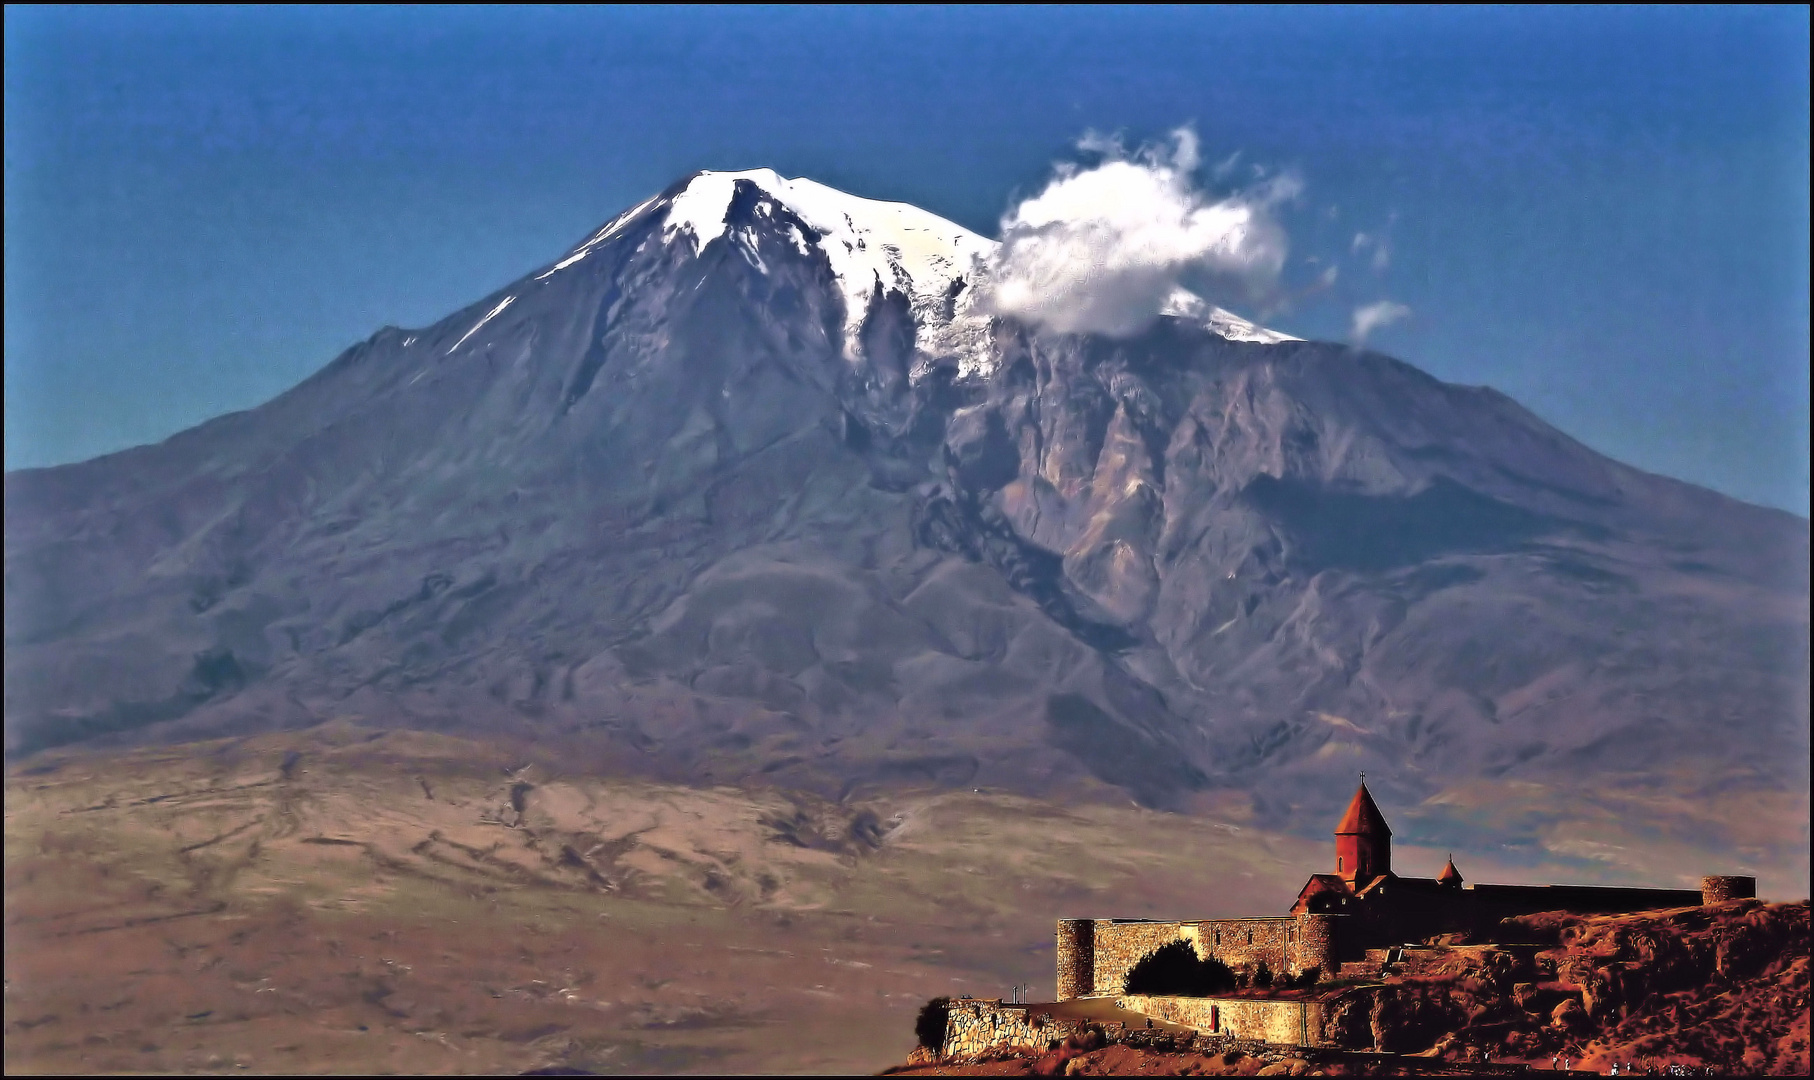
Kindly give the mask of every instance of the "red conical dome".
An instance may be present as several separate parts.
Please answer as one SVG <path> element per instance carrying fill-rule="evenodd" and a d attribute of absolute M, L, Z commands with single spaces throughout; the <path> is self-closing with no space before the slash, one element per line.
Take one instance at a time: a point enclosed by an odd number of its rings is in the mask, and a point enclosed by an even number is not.
<path fill-rule="evenodd" d="M 1389 837 L 1391 832 L 1363 781 L 1335 831 L 1335 835 L 1364 835 Z"/>
<path fill-rule="evenodd" d="M 1353 888 L 1360 888 L 1377 876 L 1390 874 L 1390 830 L 1365 785 L 1364 778 L 1336 830 L 1336 873 Z"/>
<path fill-rule="evenodd" d="M 1456 887 L 1460 886 L 1464 880 L 1455 866 L 1451 855 L 1437 879 L 1438 883 L 1445 886 Z"/>

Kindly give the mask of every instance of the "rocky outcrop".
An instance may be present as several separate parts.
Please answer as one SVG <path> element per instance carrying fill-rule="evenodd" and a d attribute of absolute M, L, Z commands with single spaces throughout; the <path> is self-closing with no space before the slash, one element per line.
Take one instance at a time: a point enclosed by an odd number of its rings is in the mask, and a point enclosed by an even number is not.
<path fill-rule="evenodd" d="M 1809 1066 L 1809 905 L 1740 901 L 1676 911 L 1585 917 L 1551 913 L 1506 921 L 1499 936 L 1546 945 L 1542 950 L 1482 948 L 1455 950 L 1447 962 L 1427 957 L 1421 969 L 1355 993 L 1346 1012 L 1328 1021 L 1358 1035 L 1360 1001 L 1369 1001 L 1368 1027 L 1375 1049 L 1412 1054 L 1429 1050 L 1469 1061 L 1486 1051 L 1492 1058 L 1542 1060 L 1564 1051 L 1585 1063 L 1651 1061 L 1717 1066 L 1721 1071 L 1805 1073 Z"/>

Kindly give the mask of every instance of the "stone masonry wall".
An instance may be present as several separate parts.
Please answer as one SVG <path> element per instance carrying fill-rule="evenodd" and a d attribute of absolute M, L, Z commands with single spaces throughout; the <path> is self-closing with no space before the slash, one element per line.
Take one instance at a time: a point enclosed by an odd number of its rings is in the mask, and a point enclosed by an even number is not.
<path fill-rule="evenodd" d="M 1312 968 L 1318 969 L 1324 977 L 1332 977 L 1338 969 L 1337 945 L 1342 916 L 1323 914 L 1306 914 L 1298 917 L 1300 949 L 1296 959 L 1297 966 L 1291 973 L 1296 974 Z"/>
<path fill-rule="evenodd" d="M 950 1003 L 945 1038 L 941 1053 L 945 1056 L 972 1057 L 986 1053 L 1017 1050 L 1044 1051 L 1054 1042 L 1085 1031 L 1092 1025 L 1086 1020 L 1049 1017 L 1023 1006 L 1005 1006 L 997 999 L 955 999 Z"/>
<path fill-rule="evenodd" d="M 1298 917 L 1213 920 L 1188 925 L 1184 933 L 1192 940 L 1200 957 L 1217 959 L 1235 970 L 1264 963 L 1274 974 L 1295 973 L 1302 969 L 1298 961 L 1303 953 Z"/>
<path fill-rule="evenodd" d="M 1092 995 L 1095 983 L 1095 921 L 1086 919 L 1058 920 L 1056 934 L 1056 999 L 1062 1001 Z"/>
<path fill-rule="evenodd" d="M 1324 1046 L 1324 1001 L 1127 995 L 1117 999 L 1116 1004 L 1120 1007 L 1195 1028 L 1200 1032 L 1222 1034 L 1238 1039 L 1281 1045 Z"/>
<path fill-rule="evenodd" d="M 1237 1047 L 1247 1053 L 1265 1052 L 1269 1047 L 1331 1047 L 1324 1034 L 1326 1002 L 1243 998 L 1217 999 L 1133 995 L 1114 999 L 1119 1007 L 1194 1028 L 1197 1035 L 1189 1040 L 1200 1052 L 1214 1053 Z M 950 1002 L 945 1039 L 938 1057 L 975 1060 L 1002 1053 L 1042 1053 L 1068 1038 L 1096 1030 L 1107 1043 L 1141 1044 L 1156 1037 L 1154 1031 L 1131 1028 L 1118 1021 L 1102 1022 L 1079 1018 L 1053 1017 L 1036 1005 L 1008 1005 L 997 999 L 957 999 Z M 1157 1033 L 1162 1045 L 1178 1048 L 1177 1035 Z"/>
<path fill-rule="evenodd" d="M 1080 965 L 1066 960 L 1067 919 L 1059 928 L 1059 999 L 1075 996 L 1113 996 L 1125 992 L 1127 974 L 1141 959 L 1163 945 L 1180 940 L 1189 941 L 1200 957 L 1218 959 L 1234 970 L 1263 963 L 1275 974 L 1296 974 L 1315 966 L 1327 974 L 1335 969 L 1336 921 L 1340 916 L 1308 915 L 1296 916 L 1177 922 L 1095 920 L 1093 928 L 1093 966 L 1089 983 L 1082 982 Z M 1092 989 L 1078 994 L 1065 994 L 1067 970 L 1075 973 L 1077 986 L 1089 985 Z"/>
<path fill-rule="evenodd" d="M 1176 922 L 1097 920 L 1094 927 L 1094 963 L 1092 996 L 1113 996 L 1124 992 L 1128 973 L 1139 960 L 1162 946 L 1181 939 L 1184 924 Z"/>

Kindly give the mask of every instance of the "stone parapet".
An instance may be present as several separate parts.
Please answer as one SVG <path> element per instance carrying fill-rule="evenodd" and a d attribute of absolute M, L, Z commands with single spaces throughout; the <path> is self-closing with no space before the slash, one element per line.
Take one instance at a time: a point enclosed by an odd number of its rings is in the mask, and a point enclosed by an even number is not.
<path fill-rule="evenodd" d="M 1043 1052 L 1068 1037 L 1094 1029 L 1103 1034 L 1108 1042 L 1118 1041 L 1124 1033 L 1120 1024 L 1103 1024 L 1077 1018 L 1055 1017 L 1040 1011 L 1037 1006 L 1005 1005 L 998 999 L 960 999 L 950 1001 L 944 1043 L 940 1051 L 944 1057 L 973 1058 L 986 1054 L 1006 1052 Z"/>

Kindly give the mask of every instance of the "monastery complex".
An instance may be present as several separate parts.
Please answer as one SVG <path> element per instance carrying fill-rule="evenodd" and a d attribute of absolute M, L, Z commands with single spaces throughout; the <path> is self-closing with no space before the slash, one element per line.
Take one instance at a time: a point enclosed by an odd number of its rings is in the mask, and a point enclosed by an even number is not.
<path fill-rule="evenodd" d="M 944 1054 L 971 1054 L 1019 1047 L 1037 1049 L 1090 1025 L 1170 1037 L 1206 1036 L 1252 1044 L 1337 1047 L 1344 1043 L 1337 1011 L 1347 991 L 1391 973 L 1414 973 L 1419 964 L 1461 949 L 1535 952 L 1534 946 L 1488 944 L 1503 918 L 1553 911 L 1590 915 L 1688 907 L 1756 896 L 1754 877 L 1705 876 L 1700 890 L 1590 886 L 1467 884 L 1451 858 L 1436 878 L 1403 877 L 1392 871 L 1391 831 L 1363 780 L 1335 829 L 1334 872 L 1311 874 L 1286 913 L 1276 916 L 1184 921 L 1073 918 L 1058 921 L 1056 935 L 1057 1001 L 1039 1005 L 964 998 L 950 1003 Z M 1207 997 L 1143 993 L 1128 983 L 1137 965 L 1181 941 L 1202 961 L 1214 959 L 1248 980 L 1263 968 L 1267 975 L 1239 992 Z M 1262 989 L 1276 977 L 1277 991 Z"/>

